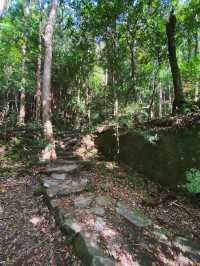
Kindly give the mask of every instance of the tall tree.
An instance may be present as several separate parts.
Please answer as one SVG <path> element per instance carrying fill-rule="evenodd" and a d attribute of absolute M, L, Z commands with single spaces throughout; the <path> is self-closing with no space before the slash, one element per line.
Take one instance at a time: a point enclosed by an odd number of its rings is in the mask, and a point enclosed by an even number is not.
<path fill-rule="evenodd" d="M 23 42 L 22 49 L 21 47 L 22 53 L 22 75 L 20 93 L 20 101 L 19 114 L 18 121 L 20 125 L 23 125 L 25 122 L 25 118 L 26 112 L 25 108 L 26 102 L 26 82 L 27 84 L 26 77 L 26 71 L 27 49 L 27 45 L 28 39 L 27 32 L 23 32 L 22 36 Z M 29 15 L 30 9 L 30 3 L 29 1 L 25 1 L 25 3 L 23 7 L 23 18 L 22 20 L 25 26 L 25 29 L 27 26 L 27 20 Z"/>
<path fill-rule="evenodd" d="M 173 113 L 180 112 L 184 102 L 184 98 L 182 85 L 180 71 L 178 65 L 176 53 L 176 44 L 175 40 L 176 26 L 176 17 L 174 13 L 174 8 L 170 13 L 169 20 L 167 24 L 166 25 L 166 30 L 168 42 L 168 55 L 172 74 L 174 90 L 173 112 Z"/>
<path fill-rule="evenodd" d="M 2 16 L 3 12 L 4 12 L 8 5 L 8 2 L 10 1 L 6 0 L 1 0 L 0 3 L 0 16 Z"/>
<path fill-rule="evenodd" d="M 39 9 L 40 12 L 38 30 L 38 54 L 37 58 L 36 75 L 36 79 L 35 98 L 35 115 L 36 121 L 40 121 L 41 119 L 41 108 L 42 100 L 41 102 L 42 93 L 41 88 L 42 82 L 42 78 L 41 74 L 42 70 L 42 18 L 44 14 L 44 6 L 42 3 Z"/>
<path fill-rule="evenodd" d="M 51 83 L 52 61 L 53 39 L 53 32 L 56 19 L 57 1 L 58 0 L 52 0 L 48 19 L 45 31 L 44 38 L 45 52 L 44 59 L 43 80 L 42 95 L 43 117 L 43 121 L 44 135 L 46 140 L 48 144 L 46 148 L 43 152 L 43 154 L 42 159 L 47 160 L 52 160 L 56 159 L 55 145 L 54 140 L 53 132 L 53 128 L 51 120 Z"/>

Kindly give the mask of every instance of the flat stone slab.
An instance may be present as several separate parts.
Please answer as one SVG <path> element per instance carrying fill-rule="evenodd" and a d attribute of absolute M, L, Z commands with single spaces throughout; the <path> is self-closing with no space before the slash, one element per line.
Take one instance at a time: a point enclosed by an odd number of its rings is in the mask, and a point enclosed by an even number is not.
<path fill-rule="evenodd" d="M 188 239 L 184 237 L 178 236 L 177 236 L 173 242 L 173 245 L 181 250 L 182 252 L 187 254 L 194 259 L 200 263 L 200 243 L 194 240 Z"/>
<path fill-rule="evenodd" d="M 74 206 L 77 208 L 86 208 L 90 207 L 91 204 L 94 199 L 94 195 L 86 196 L 82 196 L 82 195 L 78 197 L 74 200 Z"/>
<path fill-rule="evenodd" d="M 64 165 L 53 167 L 48 167 L 43 171 L 46 173 L 67 173 L 72 172 L 79 169 L 79 165 L 74 163 L 75 164 Z"/>
<path fill-rule="evenodd" d="M 92 261 L 91 266 L 115 266 L 116 264 L 114 262 L 107 258 L 99 256 L 94 256 L 93 260 Z"/>
<path fill-rule="evenodd" d="M 66 214 L 63 213 L 62 224 L 62 228 L 64 229 L 67 234 L 69 239 L 71 239 L 71 242 L 74 248 L 74 250 L 78 257 L 82 260 L 83 264 L 83 265 L 94 266 L 114 266 L 115 264 L 104 252 L 99 246 L 98 243 L 98 236 L 95 231 L 87 231 L 84 224 L 81 223 L 77 221 L 75 212 L 70 213 L 70 212 Z M 99 219 L 103 219 L 102 218 L 98 218 L 98 223 L 102 224 L 104 221 Z"/>
<path fill-rule="evenodd" d="M 73 220 L 72 218 L 68 217 L 66 218 L 64 218 L 64 222 L 62 226 L 65 230 L 69 236 L 69 237 L 73 237 L 83 230 L 82 225 Z"/>
<path fill-rule="evenodd" d="M 112 202 L 111 198 L 110 197 L 102 196 L 98 196 L 96 199 L 96 204 L 99 206 L 107 206 L 111 204 Z"/>
<path fill-rule="evenodd" d="M 80 257 L 84 264 L 84 265 L 93 266 L 114 266 L 115 264 L 113 261 L 104 254 L 103 250 L 100 249 L 97 243 L 97 242 L 95 234 L 90 233 L 86 232 L 80 232 L 76 238 L 75 237 L 74 243 L 73 243 L 76 254 Z"/>
<path fill-rule="evenodd" d="M 84 191 L 87 184 L 88 184 L 89 180 L 85 178 L 80 179 L 82 180 L 77 180 L 75 181 L 71 180 L 67 180 L 64 182 L 63 182 L 56 186 L 53 186 L 47 189 L 47 194 L 49 198 L 59 197 L 66 196 L 72 193 L 76 193 Z"/>
<path fill-rule="evenodd" d="M 151 220 L 144 216 L 143 214 L 136 210 L 132 209 L 131 209 L 124 204 L 120 202 L 117 203 L 116 211 L 117 213 L 133 224 L 139 227 L 147 227 L 151 225 L 152 224 Z"/>
<path fill-rule="evenodd" d="M 102 232 L 104 229 L 106 224 L 104 220 L 102 219 L 104 218 L 98 217 L 97 216 L 95 223 L 95 225 L 94 226 L 96 231 L 98 232 Z"/>
<path fill-rule="evenodd" d="M 66 178 L 66 174 L 64 173 L 59 173 L 61 174 L 57 173 L 52 173 L 51 176 L 53 179 L 60 180 L 65 180 Z"/>
<path fill-rule="evenodd" d="M 44 179 L 42 182 L 44 187 L 47 188 L 49 188 L 53 186 L 57 186 L 59 183 L 59 181 L 50 179 Z"/>
<path fill-rule="evenodd" d="M 95 209 L 94 207 L 94 213 L 99 216 L 103 216 L 105 213 L 105 209 L 100 207 L 96 207 Z"/>

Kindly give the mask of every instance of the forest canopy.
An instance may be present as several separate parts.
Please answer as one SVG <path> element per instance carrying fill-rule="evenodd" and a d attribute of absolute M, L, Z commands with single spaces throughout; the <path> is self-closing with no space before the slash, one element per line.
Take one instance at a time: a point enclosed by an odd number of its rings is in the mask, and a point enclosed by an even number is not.
<path fill-rule="evenodd" d="M 171 1 L 158 0 L 146 1 L 129 0 L 123 1 L 116 0 L 110 1 L 98 0 L 72 1 L 62 0 L 58 1 L 34 0 L 2 1 L 0 24 L 0 106 L 1 122 L 8 116 L 13 123 L 33 121 L 40 122 L 41 118 L 42 103 L 41 99 L 45 72 L 44 68 L 46 51 L 45 34 L 49 19 L 53 2 L 56 6 L 55 25 L 52 25 L 53 50 L 51 75 L 50 80 L 52 123 L 57 127 L 64 126 L 78 128 L 88 128 L 106 120 L 110 120 L 116 117 L 127 123 L 132 122 L 133 118 L 139 115 L 142 120 L 166 116 L 178 112 L 186 113 L 198 110 L 199 106 L 200 66 L 200 7 L 199 0 Z"/>

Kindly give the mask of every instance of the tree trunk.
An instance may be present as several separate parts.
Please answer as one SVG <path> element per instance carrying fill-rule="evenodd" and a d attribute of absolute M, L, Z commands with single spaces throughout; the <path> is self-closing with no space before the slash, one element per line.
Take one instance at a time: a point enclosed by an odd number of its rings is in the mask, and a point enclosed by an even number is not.
<path fill-rule="evenodd" d="M 114 91 L 114 116 L 117 121 L 118 121 L 119 110 L 119 106 L 118 97 L 116 91 Z"/>
<path fill-rule="evenodd" d="M 156 90 L 156 72 L 154 69 L 152 75 L 153 76 L 152 81 L 152 92 L 151 101 L 149 105 L 148 116 L 148 121 L 153 118 L 154 113 L 153 112 L 153 107 L 154 101 Z"/>
<path fill-rule="evenodd" d="M 195 92 L 194 101 L 197 102 L 198 102 L 199 98 L 199 84 L 197 81 L 195 88 Z"/>
<path fill-rule="evenodd" d="M 195 44 L 194 55 L 197 56 L 199 52 L 199 37 L 198 30 L 197 28 L 195 35 Z M 198 80 L 196 81 L 195 90 L 195 96 L 194 98 L 195 102 L 198 102 L 199 98 L 199 93 L 200 81 Z"/>
<path fill-rule="evenodd" d="M 183 89 L 182 86 L 180 73 L 177 60 L 176 53 L 175 37 L 176 25 L 176 16 L 175 16 L 173 11 L 171 11 L 169 19 L 169 21 L 166 26 L 166 30 L 168 42 L 168 55 L 171 69 L 173 81 L 174 91 L 173 111 L 173 113 L 175 113 L 180 112 L 182 107 L 183 107 L 184 101 Z"/>
<path fill-rule="evenodd" d="M 161 119 L 163 112 L 163 94 L 162 90 L 161 83 L 159 83 L 159 116 Z"/>
<path fill-rule="evenodd" d="M 21 126 L 22 125 L 25 123 L 25 117 L 26 113 L 25 109 L 26 103 L 26 71 L 27 73 L 26 65 L 26 61 L 27 47 L 28 37 L 26 31 L 23 35 L 24 40 L 24 44 L 22 46 L 22 76 L 20 94 L 20 102 L 19 113 L 18 122 Z M 25 27 L 27 27 L 27 19 L 30 14 L 31 2 L 27 1 L 25 1 L 23 8 L 23 22 Z"/>
<path fill-rule="evenodd" d="M 36 75 L 36 84 L 35 101 L 35 115 L 36 121 L 40 121 L 41 117 L 41 84 L 41 65 L 42 61 L 41 52 L 41 25 L 40 23 L 39 30 L 39 37 L 38 54 L 37 64 Z"/>
<path fill-rule="evenodd" d="M 44 136 L 48 144 L 48 145 L 44 151 L 42 157 L 43 160 L 52 160 L 56 159 L 55 146 L 54 138 L 53 133 L 53 128 L 51 120 L 51 81 L 52 61 L 53 39 L 53 31 L 55 23 L 56 18 L 57 0 L 52 0 L 51 2 L 51 6 L 48 20 L 45 31 L 44 39 L 45 51 L 44 59 L 43 80 L 42 96 L 43 118 L 43 124 Z"/>
<path fill-rule="evenodd" d="M 18 121 L 19 125 L 23 125 L 25 122 L 25 108 L 26 98 L 25 100 L 26 96 L 25 87 L 26 83 L 25 74 L 25 64 L 26 48 L 26 44 L 24 44 L 22 48 L 22 56 L 23 54 L 22 63 L 22 76 L 23 74 L 21 82 L 20 97 L 20 101 L 19 114 Z"/>
<path fill-rule="evenodd" d="M 132 84 L 132 88 L 131 92 L 132 90 L 133 99 L 136 100 L 136 90 L 135 88 L 136 82 L 135 78 L 136 80 L 136 68 L 135 53 L 134 40 L 133 43 L 130 43 L 129 46 L 131 57 L 131 78 Z"/>
<path fill-rule="evenodd" d="M 188 50 L 188 63 L 190 61 L 192 54 L 192 42 L 191 38 L 189 34 L 189 32 L 186 34 L 188 34 L 187 38 Z"/>
<path fill-rule="evenodd" d="M 81 102 L 80 93 L 80 88 L 78 88 L 77 91 L 77 97 L 76 95 L 77 101 L 76 111 L 75 124 L 75 129 L 78 130 L 79 130 L 81 126 L 80 121 L 80 106 Z M 80 86 L 80 80 L 78 83 L 78 86 Z"/>
<path fill-rule="evenodd" d="M 198 28 L 195 33 L 195 42 L 194 55 L 197 56 L 199 49 L 199 39 Z"/>
<path fill-rule="evenodd" d="M 0 15 L 1 17 L 8 6 L 9 2 L 8 0 L 0 0 Z"/>
<path fill-rule="evenodd" d="M 90 101 L 90 97 L 91 97 L 89 88 L 87 86 L 86 91 L 86 104 L 87 116 L 88 128 L 92 127 L 91 126 L 91 116 Z"/>

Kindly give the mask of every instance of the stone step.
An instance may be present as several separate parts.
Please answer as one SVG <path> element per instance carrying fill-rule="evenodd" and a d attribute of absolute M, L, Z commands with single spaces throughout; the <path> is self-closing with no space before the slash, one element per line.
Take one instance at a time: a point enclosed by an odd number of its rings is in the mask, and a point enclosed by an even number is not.
<path fill-rule="evenodd" d="M 58 161 L 62 161 L 63 159 L 63 161 L 68 160 L 79 160 L 80 158 L 78 156 L 74 155 L 60 154 L 61 155 L 57 155 L 57 160 L 56 159 L 55 163 Z"/>
<path fill-rule="evenodd" d="M 72 244 L 77 255 L 81 258 L 83 265 L 94 266 L 126 266 L 143 265 L 147 266 L 156 265 L 199 265 L 194 263 L 200 261 L 200 248 L 199 244 L 186 238 L 174 236 L 174 234 L 162 228 L 156 227 L 149 218 L 145 217 L 142 213 L 121 202 L 117 202 L 108 196 L 96 195 L 92 193 L 82 191 L 81 195 L 72 194 L 60 199 L 56 198 L 50 200 L 50 206 L 54 209 L 60 224 L 68 239 Z M 72 191 L 70 182 L 68 185 L 68 191 Z M 169 258 L 169 254 L 177 254 L 173 257 Z M 79 185 L 80 179 L 77 183 Z"/>
<path fill-rule="evenodd" d="M 56 148 L 56 153 L 58 157 L 61 155 L 69 156 L 73 156 L 74 155 L 73 152 L 66 151 L 68 150 L 66 149 L 58 148 L 60 149 Z"/>
<path fill-rule="evenodd" d="M 60 221 L 62 229 L 65 231 L 73 246 L 74 250 L 76 254 L 82 261 L 83 265 L 92 266 L 112 266 L 116 265 L 112 258 L 108 256 L 104 250 L 99 246 L 98 241 L 98 235 L 96 231 L 86 228 L 86 226 L 77 220 L 76 217 L 81 217 L 90 219 L 90 213 L 85 212 L 81 213 L 82 210 L 78 209 L 75 211 L 70 210 L 66 211 L 65 209 L 59 208 L 58 212 L 59 212 Z M 98 216 L 95 223 L 97 228 L 99 225 L 100 221 L 98 221 Z M 55 202 L 52 201 L 51 205 L 55 208 Z"/>
<path fill-rule="evenodd" d="M 90 181 L 86 178 L 82 178 L 78 180 L 75 180 L 69 179 L 63 182 L 59 181 L 54 185 L 55 184 L 50 184 L 50 185 L 47 189 L 46 193 L 49 198 L 53 198 L 58 197 L 58 198 L 62 197 L 67 196 L 74 193 L 79 193 L 85 191 L 86 187 L 89 182 Z"/>
<path fill-rule="evenodd" d="M 69 162 L 68 164 L 62 165 L 52 166 L 48 166 L 44 169 L 40 171 L 43 173 L 49 174 L 54 173 L 71 173 L 75 171 L 80 169 L 80 165 L 76 163 L 73 161 L 74 162 Z"/>
<path fill-rule="evenodd" d="M 73 163 L 80 165 L 88 165 L 92 164 L 92 161 L 90 160 L 80 160 L 82 159 L 75 157 L 77 158 L 68 158 L 70 157 L 64 158 L 60 158 L 60 157 L 56 159 L 51 165 L 51 167 L 60 166 L 60 165 L 64 165 L 75 164 Z"/>
<path fill-rule="evenodd" d="M 124 204 L 124 203 L 119 202 L 117 203 L 116 212 L 130 222 L 136 226 L 141 227 L 147 227 L 151 225 L 153 225 L 152 224 L 151 220 L 146 217 L 141 213 L 134 209 L 131 209 Z"/>

